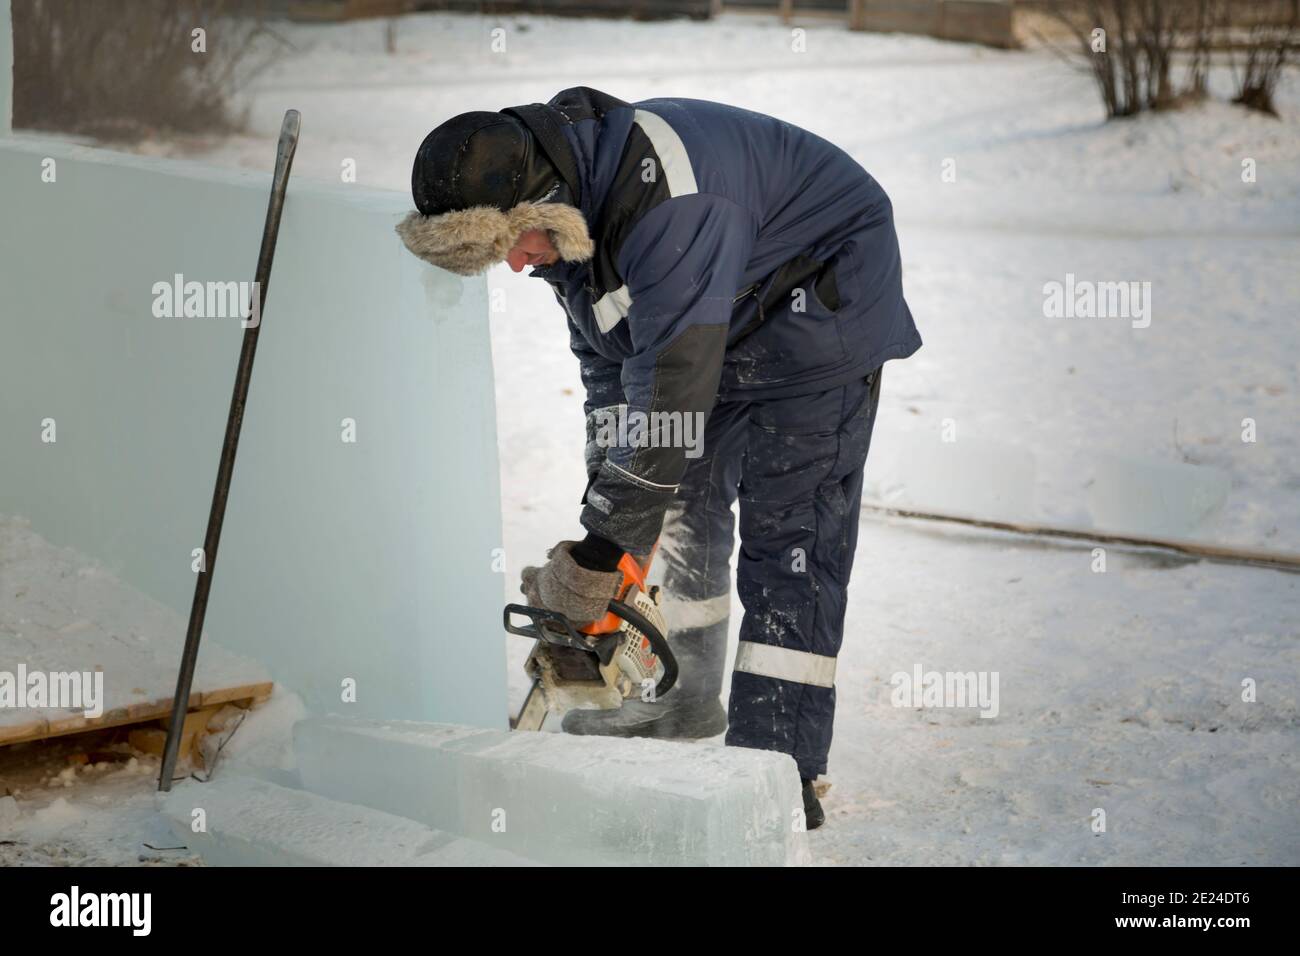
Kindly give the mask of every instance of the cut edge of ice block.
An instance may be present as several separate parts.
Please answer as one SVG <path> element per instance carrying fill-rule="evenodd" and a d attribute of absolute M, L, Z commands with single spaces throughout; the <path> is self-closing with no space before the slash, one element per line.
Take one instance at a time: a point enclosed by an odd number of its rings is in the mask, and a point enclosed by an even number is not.
<path fill-rule="evenodd" d="M 428 827 L 424 824 L 367 807 L 335 801 L 310 792 L 283 787 L 259 777 L 227 774 L 204 783 L 185 781 L 159 799 L 159 808 L 175 835 L 210 866 L 457 866 L 536 866 L 541 864 L 510 852 Z M 204 832 L 193 831 L 195 809 L 203 809 Z"/>
<path fill-rule="evenodd" d="M 313 716 L 295 725 L 295 749 L 304 787 L 329 798 L 368 806 L 466 837 L 501 843 L 506 849 L 547 863 L 577 865 L 801 865 L 810 862 L 798 774 L 792 757 L 778 752 L 667 741 L 492 730 L 455 725 Z"/>

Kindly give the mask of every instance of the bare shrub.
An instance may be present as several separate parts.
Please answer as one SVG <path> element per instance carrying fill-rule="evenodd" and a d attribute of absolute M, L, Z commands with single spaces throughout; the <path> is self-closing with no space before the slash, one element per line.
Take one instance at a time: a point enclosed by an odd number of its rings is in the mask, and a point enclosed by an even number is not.
<path fill-rule="evenodd" d="M 1273 93 L 1300 34 L 1300 0 L 1058 0 L 1048 7 L 1055 19 L 1069 27 L 1079 45 L 1075 59 L 1082 58 L 1094 79 L 1109 118 L 1131 116 L 1144 111 L 1171 109 L 1207 95 L 1209 71 L 1214 53 L 1230 50 L 1238 90 L 1233 102 L 1274 114 Z M 1237 53 L 1245 55 L 1241 70 L 1237 70 Z"/>
<path fill-rule="evenodd" d="M 136 139 L 158 130 L 180 132 L 227 132 L 240 127 L 243 118 L 232 114 L 230 96 L 268 64 L 272 39 L 256 0 L 12 0 L 14 54 L 13 127 L 85 134 L 114 139 Z M 195 30 L 202 30 L 204 51 L 199 51 Z"/>
<path fill-rule="evenodd" d="M 1224 19 L 1225 0 L 1196 0 L 1194 12 L 1190 17 L 1191 49 L 1187 72 L 1186 95 L 1203 99 L 1208 94 L 1208 79 L 1211 62 L 1211 54 Z"/>
<path fill-rule="evenodd" d="M 1276 116 L 1274 94 L 1279 79 L 1300 36 L 1300 0 L 1272 0 L 1252 5 L 1252 15 L 1245 47 L 1243 69 L 1238 73 L 1236 50 L 1233 51 L 1232 68 L 1237 87 L 1233 102 Z"/>
<path fill-rule="evenodd" d="M 1109 118 L 1135 115 L 1141 111 L 1168 109 L 1203 91 L 1217 0 L 1063 0 L 1052 5 L 1051 11 L 1058 20 L 1069 26 L 1079 44 L 1079 52 L 1089 66 Z M 1174 60 L 1181 47 L 1193 49 L 1192 66 L 1182 84 L 1174 79 Z"/>

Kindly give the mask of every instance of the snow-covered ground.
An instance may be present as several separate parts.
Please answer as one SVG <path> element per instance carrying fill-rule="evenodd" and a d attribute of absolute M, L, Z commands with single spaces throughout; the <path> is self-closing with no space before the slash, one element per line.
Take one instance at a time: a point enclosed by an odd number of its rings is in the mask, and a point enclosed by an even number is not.
<path fill-rule="evenodd" d="M 988 505 L 988 486 L 1023 490 L 998 506 L 1017 516 L 1128 530 L 1125 491 L 1169 500 L 1160 530 L 1192 539 L 1300 551 L 1300 364 L 1300 82 L 1291 74 L 1280 92 L 1281 121 L 1226 106 L 1227 75 L 1213 76 L 1218 100 L 1181 112 L 1106 125 L 1088 78 L 1046 51 L 1002 52 L 908 37 L 851 34 L 833 22 L 808 23 L 805 52 L 792 52 L 790 32 L 769 18 L 729 15 L 714 23 L 648 23 L 434 15 L 402 18 L 394 54 L 385 54 L 381 22 L 282 28 L 293 53 L 259 79 L 249 96 L 251 134 L 224 141 L 152 144 L 147 151 L 265 170 L 283 109 L 300 108 L 305 119 L 294 175 L 334 179 L 354 159 L 359 183 L 407 190 L 413 150 L 431 127 L 456 112 L 545 100 L 562 87 L 587 84 L 629 100 L 669 94 L 721 100 L 783 117 L 840 143 L 879 179 L 893 198 L 904 255 L 906 292 L 926 344 L 914 358 L 888 366 L 866 492 L 872 501 L 958 511 Z M 1105 573 L 1095 573 L 1092 548 L 864 516 L 837 683 L 839 707 L 825 802 L 829 823 L 810 837 L 824 863 L 1300 864 L 1299 580 L 1294 574 L 1109 550 Z M 503 591 L 513 597 L 518 571 L 560 538 L 578 534 L 576 501 L 583 486 L 581 388 L 560 313 L 545 285 L 499 267 L 489 275 L 504 307 L 492 315 L 508 568 Z M 1151 321 L 1045 317 L 1043 286 L 1069 274 L 1082 280 L 1151 282 Z M 890 706 L 891 674 L 923 670 L 998 672 L 1000 713 Z M 511 639 L 511 700 L 521 700 L 523 641 Z M 59 792 L 69 802 L 97 800 L 96 782 Z M 945 468 L 945 418 L 958 437 Z M 1241 441 L 1244 418 L 1254 419 L 1258 441 Z M 1242 182 L 1243 160 L 1254 160 L 1256 182 Z M 505 53 L 491 51 L 496 27 L 504 28 Z M 1244 680 L 1256 683 L 1257 701 L 1242 701 Z M 44 812 L 50 826 L 67 816 L 63 806 Z M 1092 830 L 1098 808 L 1106 813 L 1105 833 Z"/>

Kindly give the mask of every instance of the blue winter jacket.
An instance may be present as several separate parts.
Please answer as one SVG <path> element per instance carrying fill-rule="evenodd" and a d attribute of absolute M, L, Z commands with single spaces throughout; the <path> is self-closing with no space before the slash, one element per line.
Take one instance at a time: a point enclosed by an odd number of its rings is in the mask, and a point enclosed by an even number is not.
<path fill-rule="evenodd" d="M 597 250 L 593 259 L 538 268 L 531 273 L 548 281 L 567 313 L 572 347 L 579 359 L 589 411 L 621 405 L 651 421 L 671 421 L 669 413 L 706 415 L 718 400 L 786 397 L 821 392 L 862 376 L 888 359 L 908 357 L 922 344 L 902 292 L 900 258 L 889 199 L 876 181 L 842 149 L 811 133 L 766 115 L 700 99 L 660 98 L 629 104 L 596 90 L 580 87 L 561 92 L 547 104 L 559 118 L 581 182 L 579 203 Z M 642 437 L 611 449 L 587 490 L 581 523 L 590 531 L 633 551 L 645 551 L 655 541 L 688 459 L 681 444 Z"/>

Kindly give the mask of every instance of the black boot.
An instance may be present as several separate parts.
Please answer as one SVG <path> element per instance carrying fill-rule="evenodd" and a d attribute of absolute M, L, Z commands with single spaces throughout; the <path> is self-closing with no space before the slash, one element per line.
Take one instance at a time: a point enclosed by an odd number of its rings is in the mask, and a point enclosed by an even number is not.
<path fill-rule="evenodd" d="M 801 779 L 802 787 L 802 795 L 807 831 L 818 829 L 825 822 L 825 815 L 815 791 L 812 779 Z"/>
<path fill-rule="evenodd" d="M 564 715 L 562 726 L 564 732 L 577 735 L 603 735 L 621 737 L 646 737 L 666 739 L 699 739 L 719 735 L 727 730 L 727 713 L 720 700 L 720 694 L 727 635 L 727 620 L 704 627 L 671 631 L 672 623 L 670 618 L 668 641 L 679 664 L 679 681 L 661 700 L 653 702 L 625 701 L 621 708 L 613 710 L 573 710 Z"/>

